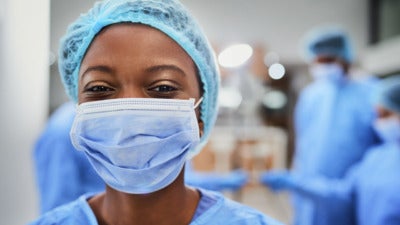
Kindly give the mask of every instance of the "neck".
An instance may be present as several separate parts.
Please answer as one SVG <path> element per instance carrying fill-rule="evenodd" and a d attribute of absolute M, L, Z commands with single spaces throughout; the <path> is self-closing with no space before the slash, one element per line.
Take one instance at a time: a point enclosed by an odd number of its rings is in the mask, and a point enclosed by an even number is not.
<path fill-rule="evenodd" d="M 200 198 L 199 194 L 196 190 L 189 188 L 184 185 L 183 172 L 181 172 L 177 179 L 167 187 L 154 193 L 137 195 L 120 192 L 107 186 L 106 192 L 89 200 L 89 203 L 98 221 L 99 225 L 133 225 L 137 224 L 144 225 L 150 224 L 175 225 L 179 224 L 184 225 L 189 224 L 196 210 Z"/>

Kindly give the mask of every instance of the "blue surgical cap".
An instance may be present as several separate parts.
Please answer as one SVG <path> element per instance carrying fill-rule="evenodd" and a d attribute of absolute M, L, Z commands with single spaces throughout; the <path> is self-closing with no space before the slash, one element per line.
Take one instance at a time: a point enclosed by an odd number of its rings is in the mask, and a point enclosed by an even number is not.
<path fill-rule="evenodd" d="M 350 41 L 350 39 L 345 31 L 337 27 L 331 27 L 322 27 L 314 29 L 308 33 L 306 35 L 304 39 L 305 45 L 305 56 L 307 61 L 312 61 L 318 56 L 324 55 L 325 56 L 332 56 L 340 58 L 350 64 L 353 60 L 353 53 Z"/>
<path fill-rule="evenodd" d="M 379 82 L 377 92 L 375 98 L 375 103 L 380 105 L 384 107 L 385 108 L 397 113 L 398 114 L 400 114 L 400 73 L 399 75 L 395 75 L 384 79 Z"/>
<path fill-rule="evenodd" d="M 107 0 L 95 3 L 94 7 L 87 13 L 82 15 L 68 27 L 66 35 L 61 40 L 59 52 L 59 70 L 65 88 L 68 95 L 73 101 L 77 102 L 78 90 L 78 75 L 83 58 L 88 48 L 96 35 L 105 27 L 114 24 L 126 22 L 145 24 L 159 30 L 167 35 L 179 44 L 188 54 L 197 66 L 203 90 L 203 100 L 201 104 L 201 119 L 204 124 L 204 131 L 198 148 L 192 152 L 191 156 L 198 152 L 204 146 L 217 117 L 217 101 L 220 78 L 214 54 L 207 39 L 203 33 L 200 27 L 195 20 L 178 0 Z"/>

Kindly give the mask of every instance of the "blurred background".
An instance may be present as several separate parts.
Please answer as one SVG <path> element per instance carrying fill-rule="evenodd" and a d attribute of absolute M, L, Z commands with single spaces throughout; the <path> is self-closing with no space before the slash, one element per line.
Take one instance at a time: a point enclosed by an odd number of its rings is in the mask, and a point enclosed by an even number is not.
<path fill-rule="evenodd" d="M 356 79 L 364 79 L 370 76 L 381 77 L 400 72 L 400 0 L 296 0 L 248 0 L 181 0 L 199 21 L 216 51 L 221 68 L 222 82 L 221 95 L 219 101 L 221 107 L 216 127 L 209 143 L 201 154 L 194 159 L 193 165 L 196 170 L 226 172 L 236 168 L 245 168 L 253 178 L 240 192 L 224 194 L 244 203 L 251 205 L 285 223 L 290 221 L 292 214 L 287 194 L 273 194 L 266 188 L 258 184 L 255 178 L 260 171 L 276 168 L 290 168 L 293 154 L 293 131 L 292 114 L 299 92 L 312 80 L 302 56 L 300 42 L 303 35 L 313 27 L 325 24 L 339 25 L 348 31 L 355 47 L 356 61 L 350 74 Z M 1 150 L 0 216 L 3 224 L 24 224 L 38 216 L 38 200 L 32 161 L 32 148 L 49 115 L 67 99 L 58 74 L 57 57 L 59 39 L 65 32 L 67 25 L 92 6 L 95 0 L 40 0 L 36 1 L 18 0 L 0 0 L 0 61 L 1 109 L 0 116 L 2 131 L 0 136 Z"/>

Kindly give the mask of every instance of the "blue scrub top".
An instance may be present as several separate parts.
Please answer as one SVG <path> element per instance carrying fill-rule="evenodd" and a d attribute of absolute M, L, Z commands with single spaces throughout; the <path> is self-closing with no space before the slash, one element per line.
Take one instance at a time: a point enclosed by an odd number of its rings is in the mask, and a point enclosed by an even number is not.
<path fill-rule="evenodd" d="M 105 185 L 103 180 L 99 177 L 90 164 L 83 152 L 75 150 L 71 142 L 69 133 L 75 116 L 75 106 L 72 102 L 68 102 L 59 107 L 51 116 L 44 130 L 36 143 L 33 154 L 34 163 L 36 171 L 36 176 L 37 184 L 40 196 L 40 212 L 44 213 L 56 207 L 72 201 L 76 199 L 84 193 L 93 192 L 99 192 L 105 190 Z"/>
<path fill-rule="evenodd" d="M 351 166 L 360 161 L 368 149 L 372 146 L 378 144 L 378 139 L 372 127 L 372 124 L 375 118 L 375 112 L 371 101 L 372 85 L 347 79 L 340 83 L 335 83 L 324 80 L 317 80 L 307 87 L 301 94 L 297 103 L 295 112 L 296 146 L 293 172 L 305 176 L 323 176 L 329 178 L 342 178 Z M 343 221 L 347 218 L 338 218 L 347 211 L 349 207 L 338 202 L 333 202 L 324 206 L 317 205 L 313 202 L 296 195 L 294 199 L 295 220 L 295 224 L 304 225 L 310 225 L 315 224 L 322 225 L 337 224 L 338 219 Z"/>
<path fill-rule="evenodd" d="M 202 189 L 198 189 L 201 194 L 201 198 L 192 221 L 189 225 L 224 225 L 228 224 L 233 225 L 277 225 L 282 224 L 256 210 L 228 199 L 218 193 Z M 78 224 L 83 225 L 98 225 L 96 218 L 87 201 L 92 195 L 84 195 L 75 201 L 47 213 L 37 220 L 29 224 L 32 225 L 74 225 Z"/>
<path fill-rule="evenodd" d="M 400 197 L 399 193 L 400 187 L 400 143 L 387 143 L 371 149 L 362 161 L 351 168 L 345 178 L 339 179 L 330 179 L 322 177 L 296 177 L 293 190 L 298 193 L 304 196 L 317 205 L 322 207 L 336 203 L 347 206 L 346 211 L 335 219 L 335 223 L 343 225 L 355 224 L 362 225 L 400 225 Z"/>
<path fill-rule="evenodd" d="M 385 144 L 373 150 L 354 173 L 355 178 L 353 180 L 355 189 L 357 216 L 358 223 L 362 225 L 400 225 L 400 149 L 400 143 L 388 143 L 390 144 Z"/>

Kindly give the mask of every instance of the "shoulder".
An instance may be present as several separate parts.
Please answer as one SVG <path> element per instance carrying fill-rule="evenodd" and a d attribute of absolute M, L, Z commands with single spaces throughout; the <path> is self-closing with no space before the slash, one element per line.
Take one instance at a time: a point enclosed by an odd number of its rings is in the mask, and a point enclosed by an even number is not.
<path fill-rule="evenodd" d="M 71 147 L 69 134 L 73 121 L 75 114 L 75 110 L 74 106 L 72 102 L 67 102 L 69 103 L 65 103 L 54 112 L 49 119 L 44 129 L 36 141 L 35 146 L 35 153 L 43 157 L 48 151 L 52 151 L 57 145 L 57 149 L 66 149 L 70 150 Z"/>
<path fill-rule="evenodd" d="M 73 120 L 75 116 L 75 107 L 74 103 L 70 102 L 68 102 L 63 104 L 53 112 L 49 119 L 47 126 L 47 129 L 51 129 L 53 131 L 65 131 L 69 132 L 69 130 L 72 124 Z"/>
<path fill-rule="evenodd" d="M 361 94 L 372 95 L 374 92 L 377 86 L 376 87 L 376 83 L 372 82 L 361 81 L 359 80 L 349 79 L 347 83 L 347 89 L 351 90 L 353 92 L 359 93 Z"/>
<path fill-rule="evenodd" d="M 314 81 L 312 82 L 306 86 L 300 91 L 298 101 L 305 101 L 307 102 L 311 100 L 309 99 L 322 99 L 320 98 L 326 95 L 330 93 L 329 92 L 328 90 L 332 89 L 332 84 L 331 86 L 328 82 L 322 81 Z"/>
<path fill-rule="evenodd" d="M 359 172 L 361 173 L 370 175 L 371 174 L 364 171 L 369 171 L 373 168 L 375 169 L 379 166 L 384 164 L 378 163 L 381 162 L 386 162 L 384 163 L 391 161 L 393 157 L 397 158 L 397 154 L 398 154 L 399 150 L 398 148 L 393 149 L 393 147 L 391 144 L 383 143 L 369 148 L 362 160 L 358 165 L 358 170 L 363 172 Z"/>
<path fill-rule="evenodd" d="M 208 209 L 206 213 L 199 217 L 193 224 L 215 224 L 250 225 L 280 225 L 280 223 L 257 210 L 248 206 L 239 203 L 231 200 L 225 197 L 219 193 L 205 190 L 201 189 L 200 191 L 202 195 L 208 197 L 213 198 L 217 201 L 213 206 Z"/>
<path fill-rule="evenodd" d="M 399 152 L 399 146 L 395 144 L 389 143 L 383 143 L 370 148 L 370 149 L 365 157 L 365 161 L 371 162 L 372 161 L 374 163 L 381 161 L 386 161 L 383 159 L 389 159 L 393 157 L 397 157 L 397 155 Z"/>
<path fill-rule="evenodd" d="M 300 92 L 300 96 L 305 96 L 311 93 L 321 91 L 319 90 L 324 89 L 325 84 L 322 82 L 314 81 L 312 82 L 303 88 Z"/>
<path fill-rule="evenodd" d="M 364 122 L 365 121 L 370 124 L 370 120 L 375 118 L 376 114 L 374 108 L 373 97 L 375 92 L 375 88 L 372 83 L 369 83 L 356 80 L 349 80 L 345 87 L 342 91 L 343 91 L 343 98 L 357 111 L 360 118 L 364 118 Z"/>
<path fill-rule="evenodd" d="M 85 195 L 72 202 L 59 207 L 44 214 L 39 218 L 28 225 L 71 225 L 78 224 L 93 225 L 97 225 L 97 223 L 93 213 L 90 208 L 86 200 L 89 196 Z"/>

